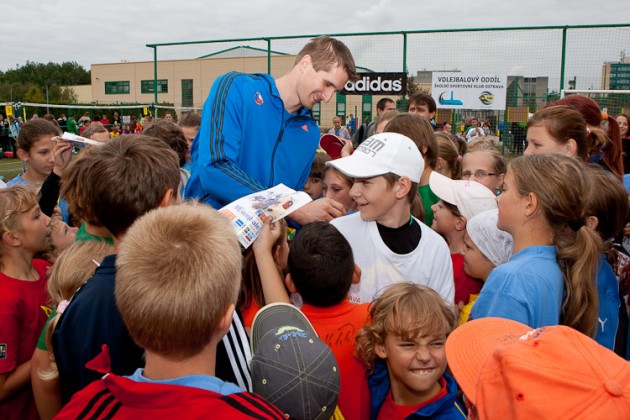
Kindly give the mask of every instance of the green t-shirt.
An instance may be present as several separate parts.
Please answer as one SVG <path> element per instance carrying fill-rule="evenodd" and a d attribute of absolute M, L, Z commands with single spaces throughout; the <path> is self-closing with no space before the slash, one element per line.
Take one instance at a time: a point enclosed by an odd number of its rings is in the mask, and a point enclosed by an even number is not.
<path fill-rule="evenodd" d="M 113 239 L 109 237 L 103 237 L 91 234 L 86 231 L 86 223 L 84 222 L 79 229 L 76 234 L 75 240 L 76 242 L 87 241 L 103 241 L 113 246 L 114 244 Z"/>
<path fill-rule="evenodd" d="M 46 351 L 48 350 L 46 344 L 46 332 L 49 324 L 51 320 L 56 314 L 56 309 L 57 308 L 53 309 L 46 322 L 38 340 L 36 347 L 38 349 Z"/>
<path fill-rule="evenodd" d="M 431 206 L 437 203 L 441 199 L 436 195 L 434 194 L 430 188 L 429 184 L 425 185 L 419 186 L 418 191 L 421 197 L 425 213 L 425 219 L 424 223 L 430 227 L 432 226 L 433 216 L 433 212 Z"/>

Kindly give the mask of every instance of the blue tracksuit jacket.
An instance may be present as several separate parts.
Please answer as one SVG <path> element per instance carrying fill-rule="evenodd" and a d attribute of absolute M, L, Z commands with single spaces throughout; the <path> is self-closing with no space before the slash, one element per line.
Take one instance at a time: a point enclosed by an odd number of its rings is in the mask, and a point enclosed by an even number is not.
<path fill-rule="evenodd" d="M 203 108 L 201 126 L 191 148 L 192 169 L 185 193 L 186 198 L 197 198 L 217 208 L 225 205 L 241 197 L 282 183 L 300 191 L 308 178 L 319 140 L 319 128 L 308 109 L 302 108 L 294 114 L 287 113 L 272 76 L 264 74 L 248 74 L 232 72 L 221 76 L 214 83 Z"/>

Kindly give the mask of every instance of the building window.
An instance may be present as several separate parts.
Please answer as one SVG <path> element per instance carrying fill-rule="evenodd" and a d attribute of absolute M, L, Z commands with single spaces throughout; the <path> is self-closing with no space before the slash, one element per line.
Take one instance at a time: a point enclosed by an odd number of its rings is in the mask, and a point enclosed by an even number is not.
<path fill-rule="evenodd" d="M 319 123 L 320 123 L 321 113 L 321 107 L 319 102 L 315 104 L 311 110 L 312 115 L 315 120 Z"/>
<path fill-rule="evenodd" d="M 193 107 L 193 79 L 181 79 L 181 97 L 182 107 Z"/>
<path fill-rule="evenodd" d="M 340 116 L 344 120 L 345 120 L 346 110 L 346 95 L 341 94 L 338 92 L 336 92 L 336 116 Z"/>
<path fill-rule="evenodd" d="M 114 82 L 105 82 L 105 94 L 130 94 L 130 86 L 129 81 L 116 81 Z"/>
<path fill-rule="evenodd" d="M 154 80 L 141 80 L 141 94 L 149 94 L 154 93 Z M 164 79 L 165 80 L 157 80 L 157 93 L 168 93 L 168 80 Z"/>

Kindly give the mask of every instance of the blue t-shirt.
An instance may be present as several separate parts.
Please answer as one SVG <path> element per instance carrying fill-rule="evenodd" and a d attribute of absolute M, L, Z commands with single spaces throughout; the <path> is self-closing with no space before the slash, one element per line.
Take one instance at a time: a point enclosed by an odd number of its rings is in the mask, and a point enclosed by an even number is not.
<path fill-rule="evenodd" d="M 6 187 L 12 187 L 10 186 L 21 184 L 25 184 L 29 183 L 28 181 L 24 180 L 22 176 L 24 174 L 19 174 L 8 182 L 6 185 L 8 186 Z"/>
<path fill-rule="evenodd" d="M 223 381 L 220 379 L 213 376 L 197 374 L 199 375 L 190 375 L 164 380 L 150 380 L 142 375 L 143 369 L 139 367 L 133 374 L 126 377 L 132 380 L 138 382 L 158 384 L 185 386 L 197 388 L 214 392 L 223 395 L 228 395 L 243 392 L 245 391 L 232 383 Z"/>
<path fill-rule="evenodd" d="M 619 323 L 619 312 L 620 300 L 617 280 L 611 267 L 603 255 L 600 257 L 597 275 L 597 284 L 599 303 L 599 309 L 597 331 L 595 339 L 598 343 L 613 351 L 614 349 L 616 336 Z"/>
<path fill-rule="evenodd" d="M 532 246 L 524 249 L 513 255 L 508 262 L 493 269 L 484 285 L 480 294 L 471 311 L 471 319 L 476 319 L 488 317 L 497 317 L 515 320 L 534 328 L 559 324 L 564 288 L 564 281 L 562 273 L 556 259 L 556 246 Z"/>

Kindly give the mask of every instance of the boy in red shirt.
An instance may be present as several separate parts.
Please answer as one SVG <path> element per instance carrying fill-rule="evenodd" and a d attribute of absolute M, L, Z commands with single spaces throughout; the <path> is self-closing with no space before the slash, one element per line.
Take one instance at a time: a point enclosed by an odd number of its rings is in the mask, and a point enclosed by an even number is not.
<path fill-rule="evenodd" d="M 232 420 L 254 418 L 285 419 L 280 411 L 260 397 L 215 377 L 217 345 L 230 328 L 241 276 L 241 256 L 240 247 L 229 220 L 206 205 L 191 203 L 185 205 L 160 208 L 149 212 L 137 220 L 128 231 L 118 253 L 115 292 L 116 304 L 133 341 L 145 350 L 145 367 L 126 377 L 109 374 L 77 393 L 58 415 L 58 419 L 85 417 L 97 419 L 113 418 L 117 419 L 194 418 L 228 418 Z M 107 372 L 107 363 L 97 366 L 99 361 L 107 361 L 103 354 L 89 364 Z"/>
<path fill-rule="evenodd" d="M 338 362 L 341 382 L 338 405 L 344 417 L 348 419 L 366 419 L 369 415 L 370 398 L 365 371 L 359 359 L 354 355 L 356 334 L 368 321 L 368 304 L 351 304 L 346 298 L 351 285 L 359 281 L 360 271 L 354 262 L 352 250 L 347 240 L 335 227 L 325 222 L 313 222 L 303 227 L 297 234 L 291 245 L 288 261 L 289 273 L 286 279 L 287 287 L 291 293 L 299 293 L 304 303 L 301 310 L 311 323 L 319 337 L 330 347 Z"/>

